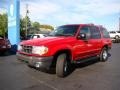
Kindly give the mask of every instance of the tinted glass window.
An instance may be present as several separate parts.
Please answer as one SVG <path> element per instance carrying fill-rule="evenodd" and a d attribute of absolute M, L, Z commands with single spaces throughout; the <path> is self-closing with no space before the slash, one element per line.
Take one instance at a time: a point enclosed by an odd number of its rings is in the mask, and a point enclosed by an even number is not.
<path fill-rule="evenodd" d="M 99 29 L 97 27 L 93 27 L 93 25 L 90 29 L 91 35 L 91 39 L 100 39 L 101 37 L 101 35 Z"/>
<path fill-rule="evenodd" d="M 109 33 L 113 34 L 117 33 L 115 31 L 110 31 Z"/>
<path fill-rule="evenodd" d="M 110 38 L 108 31 L 106 29 L 102 28 L 101 30 L 104 38 Z"/>
<path fill-rule="evenodd" d="M 117 33 L 120 33 L 120 31 L 117 31 Z"/>
<path fill-rule="evenodd" d="M 85 26 L 80 29 L 80 33 L 85 33 L 85 34 L 89 33 L 89 27 Z"/>
<path fill-rule="evenodd" d="M 0 35 L 1 38 L 4 38 L 2 37 L 4 36 Z"/>
<path fill-rule="evenodd" d="M 47 37 L 47 35 L 42 35 L 45 37 Z"/>
<path fill-rule="evenodd" d="M 79 27 L 79 25 L 69 25 L 67 26 L 61 26 L 56 29 L 56 30 L 53 31 L 48 35 L 53 36 L 74 36 L 76 33 Z"/>
<path fill-rule="evenodd" d="M 90 31 L 89 26 L 84 26 L 80 29 L 80 33 L 83 33 L 87 35 L 89 39 L 90 35 Z"/>

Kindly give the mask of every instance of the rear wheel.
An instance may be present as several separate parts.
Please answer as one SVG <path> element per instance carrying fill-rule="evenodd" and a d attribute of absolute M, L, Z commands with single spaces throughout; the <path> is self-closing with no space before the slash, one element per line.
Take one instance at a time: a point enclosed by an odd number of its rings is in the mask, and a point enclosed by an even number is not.
<path fill-rule="evenodd" d="M 115 37 L 116 40 L 120 38 L 119 37 L 118 35 L 116 36 Z"/>
<path fill-rule="evenodd" d="M 69 68 L 67 67 L 69 67 L 69 63 L 67 59 L 67 55 L 65 53 L 61 53 L 63 54 L 58 55 L 56 65 L 56 72 L 57 76 L 62 77 L 66 76 L 68 72 Z"/>
<path fill-rule="evenodd" d="M 108 60 L 108 49 L 104 47 L 101 51 L 100 56 L 100 61 L 104 62 Z"/>

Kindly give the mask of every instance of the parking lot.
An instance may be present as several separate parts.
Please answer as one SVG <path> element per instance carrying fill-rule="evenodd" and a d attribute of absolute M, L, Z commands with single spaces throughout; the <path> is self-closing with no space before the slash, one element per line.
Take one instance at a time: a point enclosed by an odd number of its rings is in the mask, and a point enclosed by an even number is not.
<path fill-rule="evenodd" d="M 84 63 L 85 64 L 81 64 L 74 66 L 76 67 L 68 76 L 64 78 L 60 78 L 55 75 L 57 74 L 52 73 L 48 73 L 42 72 L 33 68 L 29 68 L 24 62 L 19 62 L 21 61 L 16 60 L 16 55 L 6 55 L 8 56 L 1 55 L 0 58 L 0 90 L 120 90 L 120 86 L 119 88 L 120 82 L 120 43 L 115 43 L 112 48 L 110 52 L 111 56 L 110 56 L 108 61 L 106 62 L 100 62 L 96 60 Z"/>

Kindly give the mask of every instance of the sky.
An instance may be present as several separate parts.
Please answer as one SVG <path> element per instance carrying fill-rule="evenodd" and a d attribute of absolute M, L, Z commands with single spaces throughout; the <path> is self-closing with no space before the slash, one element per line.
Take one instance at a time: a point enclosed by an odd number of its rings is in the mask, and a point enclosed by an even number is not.
<path fill-rule="evenodd" d="M 119 21 L 120 13 L 120 0 L 20 0 L 20 13 L 21 17 L 24 17 L 25 15 L 26 8 L 26 4 L 28 4 L 28 8 L 30 13 L 28 14 L 30 18 L 33 21 L 37 21 L 41 23 L 39 24 L 48 24 L 54 26 L 54 27 L 66 24 L 70 24 L 91 23 L 99 25 L 103 25 L 105 27 L 109 30 L 118 30 Z M 0 0 L 0 13 L 3 13 L 7 11 L 7 5 L 9 0 Z"/>

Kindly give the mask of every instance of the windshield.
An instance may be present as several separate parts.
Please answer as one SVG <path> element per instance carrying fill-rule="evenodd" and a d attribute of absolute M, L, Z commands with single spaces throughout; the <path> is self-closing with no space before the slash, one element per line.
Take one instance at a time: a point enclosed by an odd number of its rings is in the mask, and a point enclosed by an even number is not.
<path fill-rule="evenodd" d="M 77 31 L 79 26 L 77 25 L 71 25 L 67 26 L 61 26 L 56 29 L 49 34 L 49 36 L 75 36 L 75 35 Z"/>

